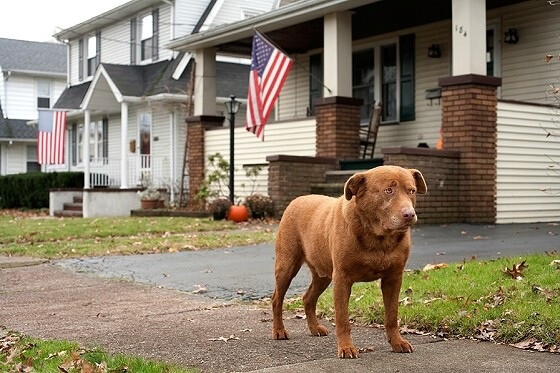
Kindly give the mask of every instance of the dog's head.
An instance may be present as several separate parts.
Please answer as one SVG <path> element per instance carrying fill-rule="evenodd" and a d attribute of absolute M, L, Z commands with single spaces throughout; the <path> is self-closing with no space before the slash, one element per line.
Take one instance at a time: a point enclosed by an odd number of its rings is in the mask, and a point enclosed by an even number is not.
<path fill-rule="evenodd" d="M 396 166 L 380 166 L 365 172 L 354 174 L 346 183 L 344 189 L 345 198 L 354 205 L 354 209 L 363 220 L 376 224 L 380 224 L 384 230 L 406 230 L 418 220 L 414 209 L 416 202 L 416 194 L 427 194 L 427 187 L 421 172 L 415 169 L 406 169 Z"/>

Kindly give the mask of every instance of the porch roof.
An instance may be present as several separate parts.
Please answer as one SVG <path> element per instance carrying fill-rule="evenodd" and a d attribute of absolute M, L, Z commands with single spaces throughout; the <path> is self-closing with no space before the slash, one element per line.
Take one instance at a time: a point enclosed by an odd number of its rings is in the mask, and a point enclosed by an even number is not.
<path fill-rule="evenodd" d="M 0 106 L 0 139 L 29 140 L 37 140 L 37 130 L 34 126 L 27 125 L 28 120 L 14 119 L 8 119 L 4 117 L 1 105 Z"/>
<path fill-rule="evenodd" d="M 182 51 L 193 51 L 206 48 L 216 48 L 219 54 L 242 55 L 247 56 L 251 53 L 253 30 L 258 29 L 266 35 L 288 53 L 302 53 L 323 47 L 324 40 L 323 29 L 323 17 L 328 14 L 343 11 L 352 11 L 352 39 L 357 40 L 367 37 L 451 18 L 451 0 L 433 0 L 427 1 L 401 0 L 300 0 L 261 15 L 215 28 L 207 31 L 178 38 L 166 45 L 167 48 Z M 487 8 L 492 9 L 524 1 L 524 0 L 486 0 Z"/>
<path fill-rule="evenodd" d="M 160 95 L 174 95 L 180 98 L 187 94 L 192 65 L 192 61 L 186 66 L 179 79 L 175 80 L 172 76 L 182 58 L 182 53 L 176 59 L 163 61 L 147 65 L 133 65 L 101 64 L 92 81 L 87 82 L 72 86 L 66 88 L 53 108 L 77 110 L 83 107 L 88 96 L 92 96 L 96 90 L 98 95 L 106 96 L 110 95 L 117 96 L 121 99 L 125 97 L 144 98 Z M 239 64 L 223 62 L 216 62 L 217 85 L 216 89 L 218 97 L 228 98 L 232 93 L 241 98 L 247 97 L 249 66 Z M 100 79 L 99 75 L 103 75 L 104 79 Z"/>

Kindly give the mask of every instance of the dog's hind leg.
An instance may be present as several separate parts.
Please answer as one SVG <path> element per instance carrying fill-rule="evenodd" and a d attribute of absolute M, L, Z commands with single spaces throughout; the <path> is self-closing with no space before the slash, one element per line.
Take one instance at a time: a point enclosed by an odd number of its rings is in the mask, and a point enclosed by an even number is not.
<path fill-rule="evenodd" d="M 320 277 L 315 270 L 310 268 L 312 276 L 312 281 L 309 287 L 305 293 L 303 299 L 308 326 L 312 335 L 319 336 L 324 336 L 328 335 L 328 330 L 323 326 L 319 324 L 316 314 L 316 305 L 319 297 L 329 285 L 331 283 L 331 279 L 327 277 Z"/>
<path fill-rule="evenodd" d="M 283 309 L 283 303 L 285 295 L 292 280 L 297 274 L 303 263 L 303 254 L 301 250 L 281 250 L 286 248 L 282 248 L 277 244 L 276 252 L 275 273 L 276 284 L 272 299 L 273 321 L 272 337 L 279 340 L 284 339 L 288 339 L 288 335 L 285 329 L 282 317 Z"/>

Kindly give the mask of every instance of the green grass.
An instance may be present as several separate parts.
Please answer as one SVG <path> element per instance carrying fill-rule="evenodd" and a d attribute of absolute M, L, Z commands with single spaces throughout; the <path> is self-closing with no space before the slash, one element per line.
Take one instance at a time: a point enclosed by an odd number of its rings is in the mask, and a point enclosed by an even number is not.
<path fill-rule="evenodd" d="M 237 225 L 230 221 L 214 221 L 210 219 L 167 217 L 135 218 L 62 219 L 46 217 L 31 217 L 21 218 L 10 216 L 0 216 L 0 254 L 40 257 L 48 259 L 87 256 L 168 252 L 205 249 L 255 244 L 274 241 L 274 232 L 265 225 Z"/>
<path fill-rule="evenodd" d="M 559 255 L 550 256 L 542 254 L 489 261 L 473 261 L 462 264 L 454 264 L 442 269 L 427 271 L 419 271 L 405 274 L 401 291 L 399 311 L 400 325 L 435 333 L 440 332 L 446 335 L 473 337 L 480 335 L 481 325 L 491 319 L 493 327 L 484 331 L 494 340 L 509 343 L 516 343 L 532 337 L 545 344 L 560 344 L 560 271 L 557 266 L 550 266 L 551 261 L 560 259 Z M 351 317 L 362 322 L 384 324 L 384 311 L 379 282 L 354 284 L 349 307 Z M 318 309 L 328 316 L 333 316 L 332 290 L 328 290 L 319 298 Z M 522 280 L 518 281 L 503 273 L 504 269 L 525 260 L 529 267 L 523 271 Z M 287 306 L 292 309 L 302 307 L 301 300 Z"/>
<path fill-rule="evenodd" d="M 30 371 L 29 367 L 33 367 L 34 371 L 48 373 L 59 373 L 64 371 L 73 372 L 104 372 L 123 373 L 127 372 L 144 373 L 179 373 L 198 372 L 193 369 L 184 369 L 175 365 L 161 362 L 150 361 L 140 358 L 122 355 L 111 355 L 100 349 L 88 350 L 81 349 L 76 343 L 65 341 L 44 340 L 21 336 L 15 333 L 9 333 L 8 335 L 0 339 L 0 372 Z"/>

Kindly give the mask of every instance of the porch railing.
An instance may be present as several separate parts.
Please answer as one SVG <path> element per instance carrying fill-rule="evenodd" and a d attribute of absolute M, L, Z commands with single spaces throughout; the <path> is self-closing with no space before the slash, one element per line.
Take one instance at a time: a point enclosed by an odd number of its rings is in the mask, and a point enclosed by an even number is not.
<path fill-rule="evenodd" d="M 171 179 L 170 165 L 169 158 L 162 156 L 141 155 L 127 157 L 127 175 L 128 187 L 139 187 L 148 184 L 163 188 L 174 184 L 176 182 Z M 100 158 L 92 159 L 89 165 L 90 179 L 90 187 L 120 187 L 122 178 L 121 175 L 121 158 Z"/>

